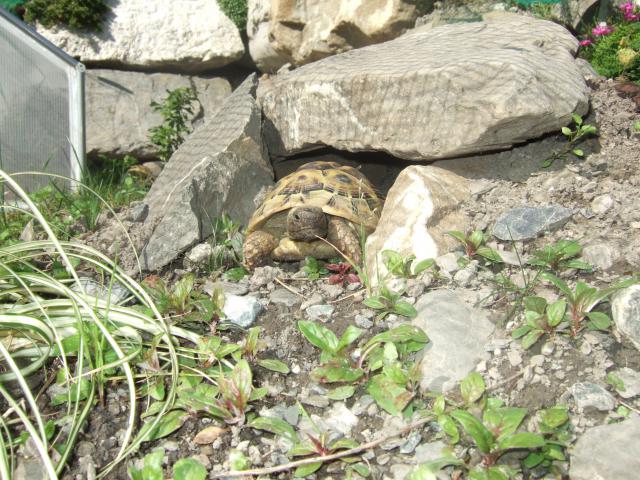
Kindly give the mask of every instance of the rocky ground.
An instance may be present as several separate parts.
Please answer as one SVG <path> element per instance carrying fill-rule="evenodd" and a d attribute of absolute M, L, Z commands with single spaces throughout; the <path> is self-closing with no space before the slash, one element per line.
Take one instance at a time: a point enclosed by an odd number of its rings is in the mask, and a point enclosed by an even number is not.
<path fill-rule="evenodd" d="M 545 338 L 526 350 L 511 334 L 524 320 L 517 301 L 538 270 L 525 264 L 535 250 L 559 240 L 577 240 L 584 248 L 581 258 L 595 267 L 591 273 L 569 269 L 560 275 L 571 284 L 579 279 L 599 287 L 610 285 L 621 277 L 640 270 L 640 132 L 633 129 L 640 116 L 632 100 L 619 96 L 611 80 L 592 79 L 591 112 L 584 122 L 598 127 L 598 135 L 582 144 L 586 158 L 571 156 L 544 167 L 544 161 L 567 141 L 554 135 L 507 152 L 478 156 L 478 169 L 466 173 L 472 180 L 472 198 L 462 206 L 470 219 L 469 229 L 484 229 L 506 239 L 490 238 L 489 245 L 499 252 L 506 264 L 492 266 L 475 259 L 462 268 L 457 261 L 464 254 L 460 249 L 438 258 L 439 274 L 427 273 L 400 282 L 407 288 L 403 299 L 417 308 L 418 316 L 410 322 L 424 329 L 432 342 L 417 358 L 421 365 L 417 398 L 426 408 L 433 402 L 427 391 L 445 391 L 451 399 L 459 399 L 458 382 L 473 370 L 481 374 L 490 394 L 509 405 L 526 408 L 530 414 L 557 405 L 568 405 L 570 418 L 567 462 L 557 462 L 555 475 L 539 467 L 514 478 L 634 478 L 640 456 L 634 437 L 640 434 L 640 362 L 638 330 L 638 291 L 633 287 L 613 299 L 615 327 L 608 331 L 584 331 L 575 338 L 563 334 Z M 282 419 L 302 431 L 310 430 L 308 419 L 301 416 L 296 403 L 302 404 L 316 424 L 336 438 L 349 438 L 363 444 L 406 426 L 417 418 L 393 416 L 383 410 L 358 383 L 354 395 L 344 400 L 331 400 L 327 394 L 334 386 L 315 382 L 309 374 L 319 363 L 320 352 L 301 335 L 296 322 L 301 319 L 318 321 L 339 335 L 351 324 L 365 331 L 363 339 L 411 320 L 393 313 L 382 319 L 362 303 L 367 294 L 359 284 L 346 287 L 330 284 L 325 276 L 311 281 L 295 263 L 257 269 L 252 276 L 238 282 L 223 282 L 219 285 L 256 316 L 243 319 L 243 326 L 261 326 L 262 358 L 276 358 L 287 364 L 291 372 L 285 375 L 254 367 L 254 384 L 269 389 L 266 397 L 254 404 L 254 413 Z M 242 426 L 224 426 L 224 432 L 209 444 L 199 445 L 194 442 L 196 433 L 212 425 L 212 419 L 192 417 L 178 432 L 159 442 L 167 454 L 167 466 L 180 458 L 193 457 L 208 467 L 211 477 L 230 468 L 229 453 L 232 449 L 243 452 L 255 469 L 288 462 L 281 442 L 271 434 Z M 403 479 L 415 466 L 439 457 L 448 440 L 436 422 L 430 422 L 360 453 L 360 461 L 369 467 L 371 478 Z M 115 455 L 127 415 L 125 391 L 110 390 L 103 406 L 97 409 L 78 449 L 74 466 L 65 478 L 83 478 Z M 336 462 L 324 465 L 314 478 L 345 478 L 348 463 Z M 517 225 L 505 215 L 514 208 L 538 205 L 535 218 Z M 531 292 L 554 301 L 559 292 L 543 281 Z M 461 469 L 450 467 L 437 478 L 460 478 Z M 242 331 L 222 331 L 223 337 L 235 342 L 243 338 Z M 438 166 L 460 171 L 456 160 L 438 162 Z M 454 452 L 472 463 L 471 453 L 459 445 Z M 505 238 L 499 226 L 507 223 L 515 240 Z M 124 465 L 109 478 L 127 478 Z M 517 465 L 518 455 L 503 459 L 503 463 Z M 610 314 L 612 305 L 605 302 L 597 309 Z M 288 472 L 262 478 L 291 478 Z M 174 279 L 187 272 L 172 270 Z M 498 281 L 498 273 L 512 282 Z M 624 322 L 636 322 L 635 329 Z"/>

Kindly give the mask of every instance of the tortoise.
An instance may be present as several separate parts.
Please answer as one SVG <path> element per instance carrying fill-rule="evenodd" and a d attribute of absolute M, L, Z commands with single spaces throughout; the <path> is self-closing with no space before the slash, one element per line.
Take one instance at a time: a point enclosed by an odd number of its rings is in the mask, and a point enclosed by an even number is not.
<path fill-rule="evenodd" d="M 367 178 L 356 168 L 326 161 L 315 161 L 304 164 L 295 171 L 278 181 L 273 190 L 267 195 L 250 220 L 247 229 L 243 249 L 245 266 L 251 270 L 268 263 L 272 260 L 285 261 L 301 260 L 308 256 L 320 259 L 336 258 L 336 249 L 357 264 L 361 263 L 360 233 L 369 234 L 374 230 L 379 219 L 383 201 Z"/>

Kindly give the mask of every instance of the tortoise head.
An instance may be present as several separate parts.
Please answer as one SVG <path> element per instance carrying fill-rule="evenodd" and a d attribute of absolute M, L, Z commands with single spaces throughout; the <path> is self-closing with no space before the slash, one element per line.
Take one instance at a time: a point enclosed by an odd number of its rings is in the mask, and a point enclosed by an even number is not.
<path fill-rule="evenodd" d="M 289 238 L 293 240 L 304 241 L 310 241 L 317 240 L 317 237 L 325 238 L 327 235 L 327 227 L 328 223 L 326 215 L 320 207 L 304 206 L 292 208 L 287 215 L 287 230 Z"/>

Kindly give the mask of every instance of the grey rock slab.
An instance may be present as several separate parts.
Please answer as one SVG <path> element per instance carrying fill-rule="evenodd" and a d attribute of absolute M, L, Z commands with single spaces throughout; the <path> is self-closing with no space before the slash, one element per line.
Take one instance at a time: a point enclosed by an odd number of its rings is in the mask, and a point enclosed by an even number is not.
<path fill-rule="evenodd" d="M 246 295 L 249 291 L 249 286 L 244 282 L 238 282 L 216 281 L 207 280 L 202 288 L 204 292 L 211 296 L 213 293 L 215 288 L 221 288 L 225 294 L 231 294 L 239 296 Z"/>
<path fill-rule="evenodd" d="M 611 305 L 613 319 L 619 331 L 623 334 L 640 350 L 640 285 L 635 284 L 619 292 L 613 297 Z"/>
<path fill-rule="evenodd" d="M 419 445 L 415 450 L 414 457 L 415 463 L 419 464 L 424 463 L 435 460 L 443 456 L 443 451 L 447 446 L 444 442 L 440 441 L 433 442 L 427 443 Z"/>
<path fill-rule="evenodd" d="M 427 293 L 415 304 L 419 315 L 411 322 L 426 332 L 430 340 L 424 351 L 424 355 L 420 362 L 420 366 L 422 377 L 420 383 L 422 390 L 443 392 L 453 388 L 455 384 L 475 368 L 476 364 L 485 357 L 484 348 L 495 328 L 483 311 L 471 308 L 454 291 L 440 290 Z"/>
<path fill-rule="evenodd" d="M 188 248 L 212 234 L 213 220 L 226 213 L 237 223 L 246 224 L 255 209 L 254 198 L 262 188 L 273 184 L 273 175 L 262 140 L 261 131 L 261 114 L 254 97 L 257 80 L 253 73 L 224 101 L 216 115 L 190 135 L 173 155 L 159 177 L 154 183 L 144 200 L 149 206 L 149 216 L 144 223 L 153 229 L 142 252 L 141 259 L 144 270 L 156 270 L 167 264 Z"/>
<path fill-rule="evenodd" d="M 358 424 L 358 417 L 346 407 L 344 403 L 340 402 L 335 402 L 325 415 L 325 422 L 330 428 L 344 436 L 348 436 L 353 428 Z"/>
<path fill-rule="evenodd" d="M 280 273 L 279 269 L 271 266 L 265 266 L 263 267 L 259 267 L 254 270 L 253 274 L 250 279 L 250 283 L 252 287 L 257 288 L 265 286 L 274 280 Z"/>
<path fill-rule="evenodd" d="M 640 372 L 627 367 L 624 367 L 612 373 L 616 376 L 624 383 L 624 390 L 617 390 L 618 395 L 625 399 L 633 398 L 640 395 Z"/>
<path fill-rule="evenodd" d="M 640 436 L 640 416 L 633 415 L 620 423 L 602 425 L 588 429 L 579 439 L 571 451 L 569 477 L 573 480 L 599 480 L 628 479 L 637 478 L 640 470 L 640 444 L 637 440 Z"/>
<path fill-rule="evenodd" d="M 593 408 L 602 411 L 609 411 L 614 409 L 616 403 L 614 397 L 605 389 L 602 386 L 588 382 L 581 382 L 573 385 L 570 390 L 576 405 L 581 411 L 589 408 Z"/>
<path fill-rule="evenodd" d="M 262 312 L 264 308 L 257 298 L 249 295 L 241 296 L 230 294 L 225 294 L 225 304 L 223 308 L 223 312 L 225 315 L 225 321 L 235 324 L 243 328 L 248 328 L 254 323 L 258 315 Z"/>
<path fill-rule="evenodd" d="M 493 235 L 503 241 L 532 239 L 545 232 L 555 230 L 561 227 L 571 218 L 573 211 L 558 205 L 551 205 L 542 207 L 525 207 L 512 209 L 500 216 L 497 220 L 493 228 Z"/>
<path fill-rule="evenodd" d="M 269 298 L 270 302 L 276 304 L 280 304 L 290 308 L 301 303 L 301 298 L 297 295 L 284 288 L 279 288 L 270 293 Z"/>
<path fill-rule="evenodd" d="M 194 88 L 199 100 L 193 103 L 193 114 L 187 118 L 187 125 L 192 129 L 197 128 L 202 122 L 215 114 L 222 102 L 231 92 L 231 85 L 226 79 L 219 77 L 192 76 L 164 73 L 150 73 L 100 69 L 86 71 L 86 111 L 87 155 L 96 159 L 99 155 L 116 156 L 132 155 L 138 158 L 151 158 L 157 156 L 157 147 L 150 143 L 149 128 L 162 124 L 162 116 L 149 106 L 152 101 L 161 102 L 167 95 L 167 91 L 185 87 Z M 145 169 L 151 170 L 150 165 L 145 165 Z"/>
<path fill-rule="evenodd" d="M 588 109 L 588 88 L 574 58 L 578 45 L 576 38 L 558 24 L 519 15 L 503 15 L 484 22 L 454 23 L 431 29 L 416 29 L 394 40 L 336 55 L 261 81 L 258 95 L 265 116 L 270 153 L 281 155 L 325 145 L 348 151 L 385 151 L 398 158 L 418 160 L 433 160 L 507 148 L 549 132 L 554 132 L 571 122 L 571 113 L 585 114 Z"/>
<path fill-rule="evenodd" d="M 600 270 L 607 270 L 611 268 L 616 260 L 619 256 L 619 252 L 606 242 L 587 245 L 582 252 L 582 260 L 599 269 Z"/>
<path fill-rule="evenodd" d="M 335 305 L 316 305 L 308 307 L 305 311 L 308 317 L 312 320 L 317 320 L 325 322 L 329 320 L 335 310 Z"/>

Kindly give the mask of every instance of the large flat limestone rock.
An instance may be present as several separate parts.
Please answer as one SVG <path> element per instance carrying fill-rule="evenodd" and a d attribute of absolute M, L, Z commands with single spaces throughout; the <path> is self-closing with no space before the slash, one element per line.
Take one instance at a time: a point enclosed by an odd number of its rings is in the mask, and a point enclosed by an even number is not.
<path fill-rule="evenodd" d="M 516 15 L 502 15 L 483 22 L 447 25 L 432 29 L 414 30 L 395 40 L 343 53 L 267 79 L 259 84 L 258 97 L 267 121 L 269 148 L 272 154 L 285 155 L 325 145 L 348 151 L 380 150 L 404 159 L 425 160 L 451 157 L 505 148 L 559 129 L 571 121 L 571 113 L 585 114 L 588 109 L 588 88 L 575 61 L 577 41 L 566 29 L 554 23 Z"/>

